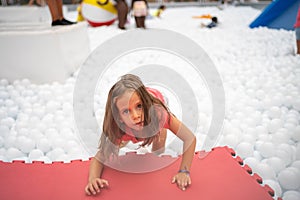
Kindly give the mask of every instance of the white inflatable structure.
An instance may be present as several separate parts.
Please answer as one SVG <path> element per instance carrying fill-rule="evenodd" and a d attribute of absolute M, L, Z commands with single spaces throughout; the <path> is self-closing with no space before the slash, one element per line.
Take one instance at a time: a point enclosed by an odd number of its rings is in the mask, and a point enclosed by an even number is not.
<path fill-rule="evenodd" d="M 90 53 L 89 40 L 87 33 L 87 23 L 83 22 L 78 24 L 66 26 L 59 26 L 51 27 L 51 16 L 48 7 L 24 7 L 19 6 L 15 7 L 0 7 L 0 53 L 1 57 L 0 78 L 4 78 L 11 82 L 17 79 L 22 79 L 26 78 L 30 80 L 34 83 L 47 83 L 57 81 L 62 82 L 78 69 Z"/>

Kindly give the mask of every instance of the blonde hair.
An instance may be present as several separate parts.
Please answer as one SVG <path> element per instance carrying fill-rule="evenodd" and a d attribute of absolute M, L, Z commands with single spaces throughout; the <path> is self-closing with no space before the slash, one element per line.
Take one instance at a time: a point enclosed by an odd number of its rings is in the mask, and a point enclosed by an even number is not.
<path fill-rule="evenodd" d="M 142 137 L 136 139 L 143 138 L 143 142 L 140 146 L 150 145 L 160 132 L 160 121 L 167 110 L 168 118 L 166 119 L 170 119 L 170 113 L 168 109 L 161 100 L 150 95 L 139 77 L 131 74 L 126 74 L 121 77 L 120 80 L 113 85 L 108 94 L 103 125 L 103 131 L 99 143 L 99 150 L 102 159 L 108 159 L 112 155 L 117 155 L 118 153 L 121 140 L 122 136 L 126 134 L 125 130 L 119 119 L 119 113 L 118 109 L 116 105 L 116 99 L 122 95 L 126 92 L 131 90 L 136 92 L 140 98 L 142 103 L 144 115 L 144 127 L 147 126 L 147 128 L 144 128 L 142 132 Z"/>

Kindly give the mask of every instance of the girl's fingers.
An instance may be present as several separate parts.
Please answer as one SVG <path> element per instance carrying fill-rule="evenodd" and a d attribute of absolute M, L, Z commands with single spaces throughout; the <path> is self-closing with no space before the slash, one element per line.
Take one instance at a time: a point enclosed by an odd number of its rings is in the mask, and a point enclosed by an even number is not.
<path fill-rule="evenodd" d="M 190 177 L 188 183 L 190 186 L 192 183 Z"/>
<path fill-rule="evenodd" d="M 176 181 L 176 177 L 174 176 L 172 180 L 172 183 L 175 183 Z"/>
<path fill-rule="evenodd" d="M 85 187 L 85 191 L 87 195 L 93 195 L 91 194 L 95 195 L 100 192 L 100 188 L 102 188 L 106 186 L 108 186 L 108 182 L 107 180 L 99 179 L 95 179 L 94 181 L 90 183 Z"/>
<path fill-rule="evenodd" d="M 102 180 L 102 187 L 106 186 L 110 186 L 109 185 L 107 180 Z"/>
<path fill-rule="evenodd" d="M 103 188 L 106 184 L 104 180 L 98 179 L 96 181 L 98 186 L 100 186 L 100 188 Z"/>
<path fill-rule="evenodd" d="M 93 194 L 96 194 L 96 192 L 100 192 L 100 191 L 97 181 L 93 183 L 92 184 Z"/>
<path fill-rule="evenodd" d="M 95 196 L 96 192 L 92 184 L 90 184 L 86 187 L 88 187 L 87 190 L 88 190 L 90 194 L 94 194 Z"/>
<path fill-rule="evenodd" d="M 91 195 L 91 193 L 89 189 L 89 186 L 86 186 L 85 189 L 85 191 L 87 195 Z"/>
<path fill-rule="evenodd" d="M 177 183 L 178 188 L 184 191 L 191 183 L 191 181 L 190 177 L 184 178 L 179 180 L 177 176 L 174 176 L 172 180 L 172 183 Z"/>

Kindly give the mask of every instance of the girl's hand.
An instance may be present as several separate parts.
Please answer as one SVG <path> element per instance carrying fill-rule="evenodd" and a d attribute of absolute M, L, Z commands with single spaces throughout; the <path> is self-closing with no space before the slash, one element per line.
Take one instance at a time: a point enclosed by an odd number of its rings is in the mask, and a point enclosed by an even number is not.
<path fill-rule="evenodd" d="M 100 188 L 104 188 L 104 187 L 108 186 L 108 181 L 103 179 L 97 178 L 95 178 L 89 182 L 85 188 L 85 191 L 87 195 L 95 195 L 100 192 Z"/>
<path fill-rule="evenodd" d="M 177 174 L 173 177 L 172 182 L 173 183 L 177 183 L 177 185 L 180 189 L 184 191 L 191 183 L 191 179 L 189 175 L 190 174 L 185 173 L 181 173 L 183 172 Z"/>

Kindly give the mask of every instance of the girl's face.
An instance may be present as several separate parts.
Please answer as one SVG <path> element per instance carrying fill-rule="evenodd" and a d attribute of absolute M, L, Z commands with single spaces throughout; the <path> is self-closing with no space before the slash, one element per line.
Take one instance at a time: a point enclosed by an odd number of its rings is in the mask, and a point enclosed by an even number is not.
<path fill-rule="evenodd" d="M 144 114 L 142 102 L 140 98 L 136 92 L 134 91 L 126 91 L 122 96 L 118 97 L 116 101 L 116 105 L 118 109 L 121 123 L 125 123 L 125 125 L 132 129 L 137 131 L 141 131 L 143 129 L 144 121 Z"/>

